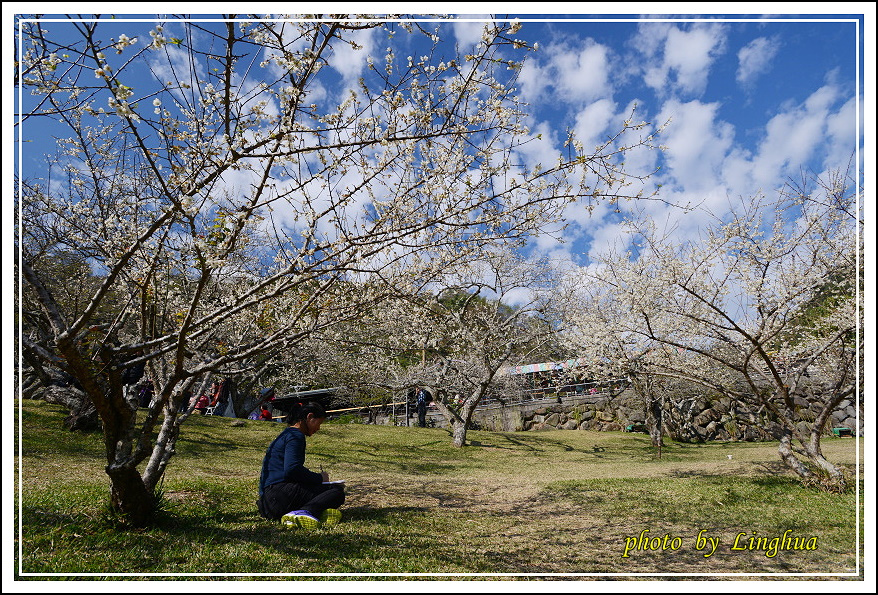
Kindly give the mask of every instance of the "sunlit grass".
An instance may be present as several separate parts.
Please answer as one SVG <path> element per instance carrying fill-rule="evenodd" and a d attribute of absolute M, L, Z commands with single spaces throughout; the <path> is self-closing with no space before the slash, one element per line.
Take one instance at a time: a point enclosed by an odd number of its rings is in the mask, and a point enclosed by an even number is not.
<path fill-rule="evenodd" d="M 254 507 L 260 464 L 265 448 L 283 427 L 279 424 L 252 421 L 235 428 L 224 418 L 196 418 L 188 422 L 162 485 L 163 510 L 154 528 L 120 532 L 107 516 L 108 484 L 100 435 L 72 435 L 60 429 L 63 411 L 40 401 L 23 405 L 21 579 L 40 572 L 59 577 L 74 573 L 119 574 L 140 577 L 149 573 L 207 575 L 334 575 L 381 578 L 386 574 L 425 579 L 427 573 L 474 579 L 478 573 L 507 574 L 624 573 L 635 578 L 645 573 L 749 573 L 851 573 L 856 567 L 856 494 L 831 495 L 804 489 L 778 463 L 775 444 L 667 444 L 658 461 L 645 435 L 575 431 L 512 433 L 472 432 L 469 447 L 453 448 L 447 430 L 327 423 L 308 443 L 308 464 L 347 481 L 348 497 L 340 526 L 311 534 L 288 530 L 259 518 Z M 760 551 L 733 552 L 729 549 L 737 533 L 771 536 L 789 530 L 797 536 L 817 536 L 819 547 L 812 551 L 786 551 L 770 558 Z M 646 531 L 645 536 L 680 536 L 680 549 L 625 551 L 626 539 Z M 827 438 L 825 450 L 832 460 L 851 466 L 855 461 L 855 440 Z M 719 539 L 722 546 L 708 558 L 695 545 L 700 532 Z"/>

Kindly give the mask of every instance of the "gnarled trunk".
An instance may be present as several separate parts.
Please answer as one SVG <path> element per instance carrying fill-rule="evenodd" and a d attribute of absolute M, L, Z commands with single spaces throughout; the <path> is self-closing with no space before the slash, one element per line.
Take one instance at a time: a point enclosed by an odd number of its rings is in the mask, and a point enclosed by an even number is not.
<path fill-rule="evenodd" d="M 662 399 L 657 397 L 654 394 L 650 394 L 648 399 L 646 415 L 647 427 L 651 440 L 652 444 L 656 449 L 658 458 L 662 457 L 663 435 L 662 415 L 663 415 Z"/>
<path fill-rule="evenodd" d="M 459 417 L 452 420 L 452 445 L 456 447 L 461 447 L 465 445 L 467 432 L 470 426 L 471 419 L 475 409 L 480 399 L 480 395 L 478 399 L 468 400 L 462 405 L 458 413 Z"/>
<path fill-rule="evenodd" d="M 152 522 L 155 510 L 155 495 L 147 489 L 139 473 L 136 468 L 107 466 L 106 471 L 111 481 L 111 491 L 110 498 L 112 509 L 121 514 L 126 524 L 136 527 L 146 527 Z"/>
<path fill-rule="evenodd" d="M 819 447 L 813 448 L 808 445 L 799 451 L 812 465 L 814 470 L 798 458 L 792 444 L 792 431 L 784 429 L 778 448 L 780 456 L 784 463 L 803 480 L 806 485 L 813 485 L 824 490 L 834 492 L 841 492 L 847 490 L 847 480 L 842 470 L 827 460 L 822 454 Z"/>

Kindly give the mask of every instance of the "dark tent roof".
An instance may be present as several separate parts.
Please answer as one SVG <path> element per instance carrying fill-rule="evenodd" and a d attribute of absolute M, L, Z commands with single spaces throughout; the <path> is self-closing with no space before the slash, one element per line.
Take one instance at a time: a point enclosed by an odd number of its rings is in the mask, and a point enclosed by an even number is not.
<path fill-rule="evenodd" d="M 325 407 L 329 407 L 334 398 L 345 391 L 343 387 L 334 387 L 330 388 L 326 388 L 298 391 L 277 397 L 272 401 L 272 405 L 276 408 L 285 411 L 289 410 L 292 403 L 309 400 L 313 400 L 319 402 Z"/>

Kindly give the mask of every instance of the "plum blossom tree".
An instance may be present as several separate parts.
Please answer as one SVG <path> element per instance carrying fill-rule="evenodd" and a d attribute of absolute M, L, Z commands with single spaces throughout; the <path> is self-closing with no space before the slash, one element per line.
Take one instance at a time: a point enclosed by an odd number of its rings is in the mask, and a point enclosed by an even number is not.
<path fill-rule="evenodd" d="M 625 301 L 618 299 L 615 287 L 587 276 L 585 283 L 579 275 L 569 275 L 564 279 L 565 293 L 573 297 L 567 300 L 564 315 L 566 325 L 559 338 L 569 351 L 577 355 L 583 371 L 592 377 L 610 379 L 625 378 L 643 404 L 648 432 L 660 459 L 663 442 L 663 411 L 666 392 L 661 389 L 662 378 L 658 373 L 664 368 L 670 354 L 662 343 L 640 332 L 636 319 L 632 318 Z M 636 279 L 649 279 L 649 272 L 637 266 L 645 263 L 637 262 L 629 264 L 632 277 Z M 646 301 L 643 305 L 649 305 L 657 316 L 660 310 L 659 304 Z M 657 299 L 662 294 L 656 293 L 651 296 Z"/>
<path fill-rule="evenodd" d="M 473 262 L 449 275 L 437 284 L 431 297 L 420 293 L 409 299 L 422 322 L 414 336 L 417 346 L 430 355 L 421 368 L 412 372 L 418 379 L 417 384 L 430 387 L 436 406 L 451 424 L 453 446 L 464 447 L 474 411 L 487 395 L 501 390 L 505 384 L 514 383 L 513 378 L 497 376 L 501 368 L 521 361 L 550 342 L 559 330 L 561 301 L 552 267 L 542 260 L 533 261 L 509 251 L 498 251 L 481 261 Z"/>
<path fill-rule="evenodd" d="M 498 374 L 504 366 L 521 361 L 550 342 L 557 333 L 561 302 L 552 267 L 542 260 L 532 261 L 507 250 L 485 251 L 482 259 L 457 266 L 413 292 L 389 296 L 374 307 L 361 309 L 356 319 L 347 324 L 338 324 L 313 334 L 309 340 L 311 365 L 306 373 L 308 378 L 323 378 L 330 385 L 343 385 L 358 404 L 368 406 L 406 398 L 410 390 L 417 386 L 429 388 L 437 407 L 451 424 L 453 446 L 464 446 L 475 408 L 490 394 L 504 395 L 517 389 L 515 378 Z"/>
<path fill-rule="evenodd" d="M 616 310 L 629 314 L 610 326 L 642 342 L 669 348 L 651 350 L 649 354 L 665 353 L 669 356 L 651 360 L 652 373 L 686 380 L 725 394 L 763 413 L 764 423 L 779 425 L 779 455 L 783 462 L 805 482 L 830 490 L 846 489 L 847 481 L 842 469 L 825 458 L 819 444 L 835 409 L 862 386 L 857 357 L 862 351 L 862 309 L 859 304 L 858 269 L 860 259 L 858 202 L 844 175 L 834 174 L 810 188 L 805 184 L 787 186 L 774 200 L 756 197 L 725 220 L 705 228 L 702 240 L 679 243 L 657 234 L 655 225 L 638 225 L 633 250 L 608 255 L 585 274 L 587 284 L 600 286 Z"/>
<path fill-rule="evenodd" d="M 487 248 L 519 242 L 559 218 L 570 201 L 602 201 L 636 197 L 620 156 L 631 147 L 653 143 L 646 123 L 623 123 L 618 138 L 586 154 L 571 136 L 553 163 L 526 163 L 520 149 L 533 138 L 523 123 L 527 114 L 513 92 L 517 68 L 530 46 L 514 37 L 520 23 L 489 20 L 479 43 L 458 53 L 442 43 L 441 30 L 361 15 L 312 15 L 268 19 L 227 15 L 212 21 L 182 18 L 154 24 L 148 34 L 132 31 L 138 25 L 95 16 L 59 22 L 23 18 L 15 84 L 28 93 L 19 108 L 19 136 L 56 134 L 59 151 L 39 178 L 30 167 L 19 184 L 17 200 L 26 220 L 18 235 L 18 269 L 28 288 L 32 324 L 40 329 L 21 338 L 29 352 L 71 374 L 96 409 L 102 423 L 112 506 L 136 525 L 149 523 L 155 490 L 174 452 L 189 394 L 210 373 L 232 373 L 274 350 L 289 350 L 317 332 L 356 318 L 360 311 L 448 269 L 479 258 Z M 62 252 L 74 254 L 94 271 L 95 281 L 75 309 L 58 299 L 59 280 L 47 263 Z M 123 370 L 142 363 L 156 387 L 145 414 L 125 395 Z M 408 58 L 396 55 L 400 36 L 418 51 Z"/>

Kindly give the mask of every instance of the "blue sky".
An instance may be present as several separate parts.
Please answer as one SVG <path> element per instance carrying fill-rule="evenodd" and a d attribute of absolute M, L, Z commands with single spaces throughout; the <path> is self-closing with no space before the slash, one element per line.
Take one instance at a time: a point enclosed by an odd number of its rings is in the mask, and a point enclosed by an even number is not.
<path fill-rule="evenodd" d="M 622 214 L 608 204 L 590 214 L 578 204 L 568 209 L 563 243 L 550 235 L 534 238 L 530 248 L 536 253 L 587 265 L 593 255 L 621 241 L 619 219 L 634 207 L 675 230 L 681 238 L 692 237 L 712 214 L 717 216 L 758 191 L 769 194 L 803 170 L 818 175 L 834 168 L 845 167 L 864 144 L 863 108 L 864 92 L 864 48 L 875 46 L 864 39 L 863 19 L 856 14 L 794 15 L 790 14 L 746 15 L 745 11 L 777 5 L 733 4 L 734 15 L 650 15 L 667 5 L 634 4 L 648 12 L 637 14 L 593 15 L 492 14 L 497 18 L 518 17 L 524 23 L 517 36 L 540 47 L 527 59 L 516 84 L 530 108 L 530 129 L 542 139 L 528 145 L 521 158 L 531 163 L 552 161 L 562 146 L 565 129 L 572 128 L 587 147 L 597 145 L 616 130 L 637 104 L 635 119 L 669 124 L 659 139 L 666 151 L 634 151 L 628 158 L 628 165 L 641 172 L 661 168 L 647 183 L 647 189 L 660 188 L 659 201 L 621 206 Z M 326 73 L 340 82 L 353 81 L 366 70 L 366 53 L 381 59 L 386 41 L 370 30 L 359 40 L 365 49 L 357 55 L 339 55 Z M 452 13 L 457 5 L 427 4 L 426 10 L 456 14 L 458 19 L 443 25 L 442 39 L 463 48 L 479 39 L 484 14 Z M 119 23 L 120 30 L 148 45 L 148 30 L 158 22 L 153 14 L 136 23 Z M 42 153 L 52 148 L 37 141 L 26 145 L 22 153 L 23 172 L 43 162 Z M 51 126 L 27 123 L 25 136 L 38 141 L 51 137 Z M 351 10 L 400 10 L 400 5 L 350 5 Z M 499 5 L 470 3 L 465 8 L 510 9 L 522 4 Z M 687 214 L 667 203 L 702 205 L 702 210 Z M 875 11 L 867 4 L 832 4 L 841 9 Z M 160 4 L 164 10 L 186 11 L 186 4 Z M 255 4 L 261 15 L 279 7 Z M 173 18 L 165 20 L 167 35 L 173 35 Z M 245 7 L 219 4 L 219 10 Z M 284 11 L 305 5 L 283 4 Z M 116 13 L 120 20 L 139 17 Z M 561 8 L 585 6 L 563 2 Z M 192 15 L 214 19 L 219 15 Z M 89 3 L 76 12 L 86 13 Z"/>
<path fill-rule="evenodd" d="M 604 139 L 636 101 L 638 117 L 657 124 L 671 119 L 659 141 L 667 147 L 663 154 L 643 154 L 643 168 L 661 164 L 661 169 L 648 184 L 661 185 L 660 198 L 678 204 L 700 204 L 715 215 L 759 191 L 769 193 L 803 169 L 818 174 L 834 167 L 845 167 L 862 141 L 862 126 L 857 117 L 857 22 L 831 22 L 831 18 L 801 22 L 773 17 L 755 17 L 749 22 L 722 19 L 699 21 L 684 18 L 667 22 L 645 18 L 639 22 L 554 22 L 526 23 L 520 35 L 533 34 L 544 48 L 522 71 L 522 94 L 533 106 L 536 125 L 557 131 L 563 119 L 572 124 L 582 138 Z M 541 248 L 584 264 L 583 254 L 605 249 L 618 234 L 617 221 L 606 209 L 589 217 L 572 211 L 565 246 L 545 242 Z M 677 225 L 683 237 L 696 233 L 707 214 L 681 212 L 660 202 L 644 206 L 652 218 Z"/>

